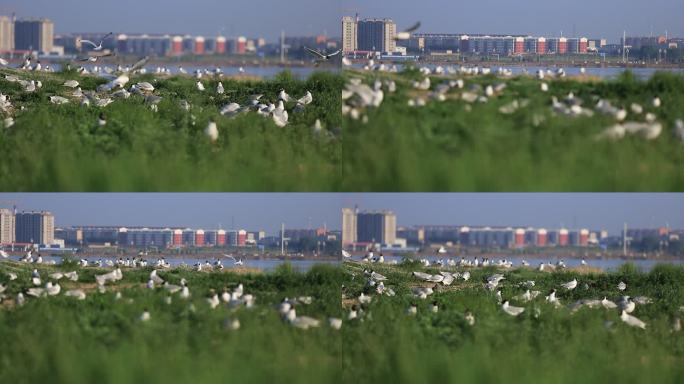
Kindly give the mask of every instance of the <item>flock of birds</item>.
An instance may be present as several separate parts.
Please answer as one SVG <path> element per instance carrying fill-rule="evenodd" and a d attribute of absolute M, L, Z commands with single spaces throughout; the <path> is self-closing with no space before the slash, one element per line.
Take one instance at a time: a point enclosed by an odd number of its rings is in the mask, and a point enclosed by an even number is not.
<path fill-rule="evenodd" d="M 83 282 L 76 270 L 65 272 L 57 271 L 47 274 L 42 274 L 34 268 L 28 281 L 20 282 L 17 274 L 13 272 L 6 272 L 8 281 L 15 285 L 21 285 L 21 289 L 14 298 L 14 305 L 23 307 L 29 299 L 39 299 L 62 294 L 80 300 L 86 300 L 89 291 L 82 288 L 63 290 L 60 281 Z M 94 275 L 97 293 L 104 294 L 109 289 L 113 290 L 116 300 L 122 299 L 120 282 L 124 279 L 123 268 L 148 268 L 148 262 L 141 258 L 119 260 L 88 264 L 87 260 L 81 260 L 78 265 L 101 268 L 112 267 L 109 272 Z M 173 284 L 159 274 L 171 268 L 163 258 L 159 258 L 150 273 L 145 285 L 146 289 L 161 292 L 166 295 L 164 299 L 167 304 L 171 304 L 175 297 L 188 302 L 190 311 L 195 311 L 195 302 L 191 300 L 193 296 L 187 280 L 183 277 L 178 284 Z M 205 296 L 204 301 L 209 308 L 214 309 L 223 306 L 233 312 L 241 308 L 251 309 L 255 307 L 256 296 L 245 291 L 243 284 L 239 283 L 232 291 L 225 287 L 220 290 L 211 287 Z M 297 315 L 296 307 L 310 305 L 315 298 L 308 296 L 298 296 L 294 298 L 286 297 L 275 305 L 275 309 L 286 324 L 302 329 L 321 327 L 323 322 L 315 317 Z M 228 317 L 224 322 L 225 329 L 236 330 L 241 327 L 238 317 Z M 338 330 L 342 327 L 342 319 L 330 317 L 326 320 L 330 328 Z M 138 319 L 143 322 L 151 321 L 153 314 L 146 307 Z M 0 283 L 0 302 L 10 299 L 5 293 L 9 284 Z M 38 258 L 34 258 L 29 252 L 20 262 L 27 263 L 39 263 Z M 243 261 L 230 255 L 225 255 L 241 265 Z M 222 264 L 218 261 L 211 267 L 222 269 Z M 201 272 L 202 268 L 197 264 L 195 270 Z M 2 251 L 4 257 L 8 255 Z"/>
<path fill-rule="evenodd" d="M 133 95 L 140 98 L 151 110 L 156 112 L 163 97 L 155 93 L 156 88 L 152 83 L 145 81 L 129 85 L 132 74 L 142 74 L 146 72 L 145 66 L 150 58 L 143 58 L 132 66 L 113 69 L 109 67 L 96 67 L 92 70 L 111 81 L 101 84 L 94 90 L 81 89 L 78 79 L 67 79 L 62 85 L 68 90 L 48 97 L 49 102 L 58 105 L 76 103 L 85 106 L 105 107 L 119 99 L 128 99 Z M 271 119 L 279 127 L 284 127 L 289 123 L 289 112 L 300 113 L 315 100 L 312 94 L 308 89 L 304 95 L 297 97 L 290 96 L 284 88 L 268 102 L 264 94 L 254 94 L 246 104 L 242 105 L 235 102 L 228 102 L 219 109 L 220 114 L 232 118 L 244 113 L 253 112 Z M 39 80 L 30 78 L 30 73 L 52 71 L 50 67 L 43 67 L 39 60 L 34 66 L 30 57 L 17 69 L 27 75 L 23 79 L 17 74 L 8 74 L 3 77 L 5 81 L 19 84 L 25 93 L 32 93 L 42 88 L 44 84 Z M 219 67 L 213 70 L 205 69 L 197 69 L 193 74 L 196 80 L 195 89 L 201 93 L 212 93 L 218 97 L 228 93 L 220 80 L 224 74 Z M 13 127 L 16 111 L 8 95 L 0 93 L 0 111 L 4 117 L 4 127 Z M 219 131 L 215 120 L 210 120 L 204 130 L 205 135 L 213 142 L 218 141 Z M 209 91 L 202 79 L 205 75 L 219 81 L 214 91 Z M 189 112 L 193 106 L 186 100 L 180 100 L 177 107 Z M 324 129 L 318 118 L 312 127 L 313 134 L 320 134 Z M 106 116 L 103 112 L 99 114 L 97 124 L 99 128 L 107 125 Z M 89 74 L 88 70 L 81 66 L 77 71 L 82 75 Z M 92 44 L 97 47 L 103 45 L 84 40 L 81 42 Z M 156 73 L 166 73 L 166 69 L 158 68 Z M 181 68 L 181 73 L 188 72 Z M 333 57 L 334 53 L 326 56 Z M 162 81 L 155 78 L 155 82 Z M 21 105 L 20 110 L 26 108 Z"/>
<path fill-rule="evenodd" d="M 532 280 L 511 284 L 508 290 L 524 290 L 520 294 L 504 299 L 501 289 L 506 278 L 504 273 L 495 273 L 484 279 L 483 288 L 489 292 L 493 292 L 497 302 L 503 313 L 515 317 L 525 312 L 526 307 L 512 305 L 511 301 L 518 303 L 530 303 L 541 298 L 555 308 L 562 308 L 560 294 L 567 293 L 580 287 L 585 290 L 589 290 L 591 281 L 588 280 L 582 284 L 576 278 L 553 288 L 544 296 L 540 290 L 534 290 L 536 283 Z M 628 286 L 624 281 L 620 281 L 615 288 L 620 295 L 615 302 L 606 297 L 600 298 L 589 298 L 577 300 L 566 306 L 572 314 L 583 308 L 602 308 L 617 311 L 622 322 L 630 326 L 645 329 L 646 323 L 632 314 L 638 305 L 647 305 L 653 302 L 651 298 L 644 296 L 633 297 L 624 294 Z M 412 298 L 424 300 L 440 290 L 442 286 L 450 286 L 459 281 L 468 282 L 471 278 L 471 272 L 467 270 L 461 272 L 439 271 L 435 274 L 417 271 L 411 273 L 412 277 L 423 283 L 410 289 Z M 374 297 L 395 296 L 395 291 L 386 285 L 388 278 L 372 269 L 365 268 L 362 275 L 365 280 L 364 291 L 372 294 L 362 293 L 353 300 L 359 304 L 353 304 L 347 316 L 349 320 L 358 319 L 363 311 L 363 307 L 371 302 Z M 471 268 L 493 266 L 500 268 L 511 268 L 509 263 L 489 263 L 488 259 L 479 260 L 476 258 L 472 261 L 462 259 L 458 262 L 436 262 L 431 267 L 464 267 Z M 548 263 L 540 263 L 539 271 L 548 271 L 552 268 L 567 268 L 561 259 L 555 265 Z M 471 326 L 475 324 L 474 314 L 467 308 L 463 314 L 466 322 Z M 382 255 L 374 258 L 371 251 L 361 262 L 382 263 Z M 413 301 L 405 312 L 414 317 L 418 312 L 418 305 Z M 676 333 L 681 330 L 681 319 L 674 318 L 671 330 Z M 438 312 L 440 308 L 436 300 L 429 307 L 429 312 Z M 538 317 L 541 313 L 538 306 L 533 306 L 534 316 Z M 612 328 L 615 323 L 607 320 L 604 324 L 606 328 Z M 343 257 L 351 260 L 351 255 L 345 251 Z M 356 279 L 356 274 L 352 272 L 352 280 Z M 588 265 L 583 258 L 582 265 Z M 679 309 L 684 312 L 684 305 Z M 347 298 L 343 292 L 343 299 Z M 423 263 L 426 267 L 431 265 Z M 523 261 L 523 265 L 529 265 Z"/>
<path fill-rule="evenodd" d="M 462 100 L 466 111 L 471 111 L 473 104 L 490 102 L 506 93 L 507 84 L 504 80 L 494 84 L 483 86 L 477 82 L 466 86 L 465 77 L 472 76 L 494 75 L 501 79 L 510 78 L 513 74 L 512 70 L 501 67 L 493 71 L 487 67 L 462 65 L 430 68 L 425 66 L 418 68 L 423 80 L 408 81 L 376 78 L 367 84 L 359 77 L 352 76 L 345 85 L 342 94 L 343 103 L 342 114 L 354 120 L 368 122 L 367 113 L 369 109 L 380 107 L 387 95 L 397 93 L 397 81 L 403 82 L 411 96 L 407 101 L 407 107 L 424 107 L 430 102 L 444 102 L 450 100 Z M 556 116 L 575 117 L 589 117 L 599 114 L 608 116 L 614 120 L 615 124 L 608 127 L 595 137 L 599 140 L 604 139 L 618 140 L 628 135 L 638 135 L 647 140 L 657 139 L 663 131 L 663 123 L 659 121 L 655 113 L 663 105 L 660 97 L 654 96 L 647 106 L 636 103 L 624 105 L 594 95 L 589 102 L 571 92 L 560 100 L 557 96 L 549 97 L 550 110 Z M 534 74 L 523 73 L 524 76 L 535 75 L 539 82 L 538 94 L 549 93 L 553 83 L 546 80 L 565 78 L 566 74 L 564 69 L 560 68 L 556 70 L 539 70 Z M 497 108 L 502 115 L 510 115 L 530 105 L 530 100 L 526 98 L 517 98 Z M 378 64 L 371 58 L 363 68 L 368 71 L 397 72 L 397 67 Z M 684 143 L 684 121 L 676 118 L 672 132 L 674 136 Z M 546 118 L 544 114 L 534 114 L 532 123 L 537 126 L 544 122 Z M 593 106 L 585 106 L 593 101 Z"/>

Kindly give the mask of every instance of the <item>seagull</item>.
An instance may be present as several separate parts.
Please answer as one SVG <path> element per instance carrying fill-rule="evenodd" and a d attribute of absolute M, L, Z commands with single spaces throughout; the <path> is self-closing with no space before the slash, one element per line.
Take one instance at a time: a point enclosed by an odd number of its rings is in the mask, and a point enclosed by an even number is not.
<path fill-rule="evenodd" d="M 437 301 L 433 301 L 432 305 L 431 306 L 431 312 L 436 313 L 439 311 L 439 307 Z"/>
<path fill-rule="evenodd" d="M 278 99 L 283 101 L 285 102 L 289 102 L 291 98 L 290 97 L 285 91 L 284 89 L 281 89 L 278 95 Z"/>
<path fill-rule="evenodd" d="M 471 310 L 466 309 L 464 316 L 464 317 L 466 321 L 470 326 L 474 326 L 475 322 L 475 318 L 473 314 L 469 311 Z"/>
<path fill-rule="evenodd" d="M 342 324 L 342 319 L 338 318 L 332 318 L 332 317 L 328 319 L 329 326 L 334 329 L 337 330 L 338 330 L 341 328 Z"/>
<path fill-rule="evenodd" d="M 617 306 L 614 302 L 609 300 L 605 297 L 604 298 L 601 302 L 602 306 L 607 309 L 610 309 L 617 308 Z"/>
<path fill-rule="evenodd" d="M 407 312 L 406 310 L 407 315 L 411 316 L 415 316 L 417 313 L 417 307 L 415 303 L 411 303 L 411 304 L 407 310 Z"/>
<path fill-rule="evenodd" d="M 9 256 L 4 250 L 0 250 L 0 257 L 4 258 L 8 258 Z"/>
<path fill-rule="evenodd" d="M 643 329 L 647 328 L 644 322 L 637 318 L 629 314 L 624 310 L 621 311 L 620 319 L 627 324 L 631 326 L 636 327 Z"/>
<path fill-rule="evenodd" d="M 79 83 L 78 81 L 74 80 L 68 80 L 64 82 L 63 86 L 70 87 L 70 88 L 74 88 L 78 87 Z"/>
<path fill-rule="evenodd" d="M 576 279 L 574 279 L 571 281 L 560 285 L 567 290 L 572 290 L 576 288 L 578 283 Z"/>
<path fill-rule="evenodd" d="M 623 291 L 627 288 L 627 285 L 622 281 L 621 280 L 617 286 L 618 290 Z"/>
<path fill-rule="evenodd" d="M 301 98 L 297 100 L 297 104 L 302 105 L 306 105 L 310 104 L 313 100 L 313 98 L 311 92 L 307 90 L 306 94 Z"/>
<path fill-rule="evenodd" d="M 139 319 L 143 322 L 146 322 L 150 320 L 150 314 L 147 308 L 145 308 L 143 313 L 141 315 Z"/>
<path fill-rule="evenodd" d="M 219 134 L 216 122 L 211 119 L 208 124 L 204 131 L 205 135 L 212 141 L 210 142 L 216 142 L 218 138 Z"/>
<path fill-rule="evenodd" d="M 347 318 L 349 319 L 347 320 L 353 320 L 357 318 L 358 316 L 357 309 L 356 305 L 353 305 L 351 308 Z"/>
<path fill-rule="evenodd" d="M 205 89 L 204 85 L 200 82 L 202 81 L 198 81 L 196 84 L 197 89 L 200 91 L 204 91 Z"/>
<path fill-rule="evenodd" d="M 219 82 L 217 88 L 217 94 L 223 94 L 225 92 L 222 82 Z"/>
<path fill-rule="evenodd" d="M 304 49 L 316 57 L 316 61 L 318 62 L 323 61 L 327 61 L 341 53 L 341 49 L 334 52 L 330 54 L 323 53 L 317 50 L 312 49 L 305 46 Z"/>
<path fill-rule="evenodd" d="M 393 38 L 396 40 L 406 40 L 410 39 L 411 33 L 415 31 L 420 28 L 421 24 L 419 21 L 412 26 L 396 34 L 397 35 Z"/>
<path fill-rule="evenodd" d="M 583 266 L 587 266 L 587 263 L 585 259 L 581 259 L 580 265 L 581 264 Z"/>
<path fill-rule="evenodd" d="M 320 325 L 320 321 L 316 319 L 306 316 L 302 316 L 298 317 L 294 308 L 291 308 L 285 317 L 288 322 L 292 325 L 298 328 L 306 330 L 312 327 L 317 327 Z"/>
<path fill-rule="evenodd" d="M 524 312 L 525 308 L 512 306 L 510 305 L 508 300 L 507 300 L 503 302 L 502 307 L 503 311 L 508 314 L 512 316 L 517 316 Z"/>
<path fill-rule="evenodd" d="M 235 318 L 231 319 L 229 318 L 224 321 L 224 328 L 230 330 L 237 330 L 239 329 L 241 325 L 240 324 L 239 319 Z"/>
<path fill-rule="evenodd" d="M 212 309 L 215 309 L 220 303 L 220 301 L 218 295 L 215 291 L 214 289 L 211 289 L 209 295 L 206 300 Z"/>
<path fill-rule="evenodd" d="M 345 258 L 351 258 L 351 254 L 345 250 L 340 251 L 342 252 L 342 256 Z"/>
<path fill-rule="evenodd" d="M 99 114 L 98 121 L 98 125 L 99 127 L 103 127 L 107 124 L 106 117 L 106 116 L 103 111 Z"/>
<path fill-rule="evenodd" d="M 623 296 L 619 302 L 618 301 L 618 306 L 621 311 L 625 311 L 627 313 L 632 313 L 634 310 L 636 305 L 632 298 L 628 296 Z"/>
<path fill-rule="evenodd" d="M 70 290 L 65 292 L 65 296 L 77 298 L 75 299 L 79 300 L 85 300 L 86 296 L 85 292 L 83 290 L 79 289 L 74 289 L 76 290 Z"/>
<path fill-rule="evenodd" d="M 114 34 L 110 32 L 100 41 L 99 45 L 89 40 L 81 39 L 77 39 L 78 44 L 79 43 L 84 43 L 92 45 L 94 47 L 93 50 L 95 51 L 99 51 L 103 49 L 103 42 L 108 38 Z"/>

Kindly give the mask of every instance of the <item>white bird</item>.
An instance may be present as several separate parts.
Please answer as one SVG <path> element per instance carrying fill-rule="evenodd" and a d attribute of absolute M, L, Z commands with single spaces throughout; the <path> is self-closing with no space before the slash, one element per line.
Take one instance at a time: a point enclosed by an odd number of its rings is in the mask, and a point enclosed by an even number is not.
<path fill-rule="evenodd" d="M 658 108 L 662 105 L 661 100 L 659 97 L 655 97 L 652 101 L 652 103 L 653 107 Z"/>
<path fill-rule="evenodd" d="M 211 308 L 211 309 L 215 309 L 220 303 L 220 301 L 218 295 L 213 288 L 210 290 L 210 294 L 207 298 L 207 301 Z"/>
<path fill-rule="evenodd" d="M 85 292 L 83 290 L 79 289 L 75 289 L 73 290 L 69 290 L 65 292 L 65 296 L 77 298 L 75 299 L 79 300 L 85 300 L 86 296 Z"/>
<path fill-rule="evenodd" d="M 576 279 L 574 279 L 571 281 L 560 285 L 567 290 L 572 290 L 576 288 L 578 283 Z"/>
<path fill-rule="evenodd" d="M 222 82 L 219 82 L 217 88 L 217 94 L 223 94 L 225 92 Z"/>
<path fill-rule="evenodd" d="M 358 318 L 358 313 L 356 305 L 353 305 L 351 308 L 347 318 L 349 320 L 353 320 Z"/>
<path fill-rule="evenodd" d="M 411 304 L 407 310 L 407 312 L 406 310 L 407 315 L 411 316 L 415 316 L 417 313 L 417 307 L 415 303 L 411 303 Z"/>
<path fill-rule="evenodd" d="M 313 98 L 311 92 L 307 90 L 306 94 L 301 98 L 297 100 L 297 103 L 301 105 L 306 105 L 310 104 L 313 100 Z"/>
<path fill-rule="evenodd" d="M 338 318 L 332 318 L 332 317 L 328 319 L 329 326 L 333 329 L 338 330 L 341 328 L 342 324 L 342 319 Z"/>
<path fill-rule="evenodd" d="M 204 131 L 205 135 L 209 138 L 211 142 L 216 142 L 218 138 L 219 134 L 219 133 L 216 122 L 212 120 L 210 120 L 207 126 Z"/>
<path fill-rule="evenodd" d="M 92 45 L 94 51 L 99 51 L 103 49 L 103 44 L 106 39 L 113 35 L 111 32 L 106 35 L 103 38 L 99 43 L 100 44 L 95 44 L 95 43 L 89 40 L 81 39 L 77 39 L 78 44 L 79 43 L 84 43 Z"/>
<path fill-rule="evenodd" d="M 618 301 L 618 306 L 621 311 L 625 311 L 627 313 L 631 313 L 635 310 L 636 304 L 632 299 L 631 297 L 627 296 L 623 296 L 619 302 Z"/>
<path fill-rule="evenodd" d="M 647 328 L 646 327 L 646 323 L 645 323 L 639 319 L 633 316 L 628 314 L 625 310 L 622 310 L 620 317 L 621 320 L 627 324 L 631 326 L 636 327 L 643 329 Z"/>
<path fill-rule="evenodd" d="M 63 86 L 70 87 L 70 88 L 74 88 L 78 87 L 79 83 L 78 81 L 74 80 L 68 80 L 64 82 Z"/>
<path fill-rule="evenodd" d="M 107 123 L 106 116 L 104 113 L 105 112 L 101 112 L 98 117 L 98 127 L 102 127 L 106 126 Z"/>
<path fill-rule="evenodd" d="M 508 300 L 507 300 L 503 302 L 502 306 L 502 310 L 506 313 L 512 316 L 517 316 L 524 312 L 525 308 L 512 306 L 510 305 Z"/>
<path fill-rule="evenodd" d="M 620 281 L 617 286 L 618 290 L 623 291 L 627 288 L 627 285 L 622 281 Z"/>
<path fill-rule="evenodd" d="M 8 258 L 9 256 L 4 250 L 0 250 L 0 257 L 4 258 Z"/>
<path fill-rule="evenodd" d="M 144 310 L 139 319 L 141 320 L 139 321 L 145 322 L 149 321 L 151 317 L 149 311 L 146 309 L 144 309 Z"/>
<path fill-rule="evenodd" d="M 466 321 L 470 326 L 474 326 L 475 322 L 475 318 L 473 314 L 468 310 L 467 309 L 464 315 L 464 318 Z"/>
<path fill-rule="evenodd" d="M 612 309 L 617 308 L 617 304 L 610 300 L 608 300 L 605 296 L 603 300 L 601 300 L 601 304 L 604 308 L 608 309 Z"/>
<path fill-rule="evenodd" d="M 291 98 L 286 92 L 284 89 L 281 89 L 278 95 L 278 100 L 281 100 L 285 102 L 289 102 L 291 99 Z"/>
<path fill-rule="evenodd" d="M 312 49 L 307 47 L 304 47 L 305 50 L 316 57 L 316 61 L 327 61 L 341 53 L 341 49 L 329 54 L 323 53 L 317 50 Z"/>
<path fill-rule="evenodd" d="M 17 275 L 14 273 L 8 272 L 7 274 L 10 281 L 16 280 L 17 279 Z"/>
<path fill-rule="evenodd" d="M 204 85 L 200 82 L 202 81 L 198 81 L 196 84 L 197 89 L 200 91 L 204 91 L 205 89 Z"/>
<path fill-rule="evenodd" d="M 71 281 L 77 281 L 78 279 L 78 275 L 76 271 L 74 271 L 70 272 L 64 273 L 64 277 L 65 277 Z"/>
<path fill-rule="evenodd" d="M 422 23 L 418 22 L 416 23 L 410 27 L 402 31 L 398 32 L 394 38 L 396 40 L 409 40 L 412 32 L 413 32 L 420 28 L 421 24 Z"/>
<path fill-rule="evenodd" d="M 241 325 L 239 319 L 235 318 L 229 318 L 224 321 L 224 328 L 230 330 L 236 330 L 240 329 Z"/>

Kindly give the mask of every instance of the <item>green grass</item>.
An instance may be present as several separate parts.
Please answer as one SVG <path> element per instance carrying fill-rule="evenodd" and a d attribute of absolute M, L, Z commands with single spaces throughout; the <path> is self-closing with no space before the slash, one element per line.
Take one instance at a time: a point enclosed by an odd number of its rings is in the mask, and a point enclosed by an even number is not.
<path fill-rule="evenodd" d="M 329 191 L 341 189 L 341 144 L 339 135 L 330 133 L 341 126 L 339 110 L 342 76 L 325 72 L 314 73 L 306 80 L 295 79 L 289 72 L 283 72 L 270 81 L 222 79 L 226 92 L 222 97 L 214 93 L 219 80 L 203 78 L 206 92 L 196 90 L 194 77 L 156 77 L 152 75 L 133 76 L 127 87 L 140 81 L 149 81 L 156 87 L 155 94 L 164 97 L 156 114 L 137 96 L 117 101 L 104 108 L 78 106 L 78 102 L 57 106 L 49 102 L 50 95 L 65 95 L 72 90 L 61 85 L 67 79 L 78 79 L 83 90 L 92 90 L 107 80 L 92 76 L 83 76 L 73 73 L 40 74 L 4 69 L 0 71 L 0 91 L 11 98 L 16 124 L 8 129 L 0 129 L 0 189 L 7 191 Z M 309 89 L 315 100 L 301 113 L 291 112 L 295 104 L 287 104 L 291 124 L 280 129 L 269 119 L 251 113 L 230 119 L 219 114 L 220 107 L 230 102 L 246 104 L 251 94 L 262 93 L 265 100 L 275 102 L 280 88 L 285 88 L 291 96 L 301 97 Z M 34 94 L 24 93 L 20 84 L 7 82 L 3 75 L 15 73 L 21 78 L 41 80 L 44 86 Z M 202 134 L 210 118 L 216 119 L 220 134 L 218 141 L 213 144 Z M 312 128 L 317 118 L 328 132 L 314 136 Z M 106 112 L 108 124 L 101 128 L 96 125 L 99 112 Z M 179 100 L 189 101 L 193 108 L 188 113 L 179 107 Z"/>
<path fill-rule="evenodd" d="M 152 292 L 144 286 L 152 268 L 141 270 L 123 270 L 124 279 L 104 294 L 91 290 L 84 302 L 61 295 L 37 299 L 30 298 L 23 307 L 0 306 L 0 383 L 27 383 L 43 382 L 60 383 L 165 383 L 186 382 L 209 383 L 242 382 L 340 382 L 341 343 L 340 332 L 327 326 L 327 316 L 341 317 L 339 288 L 342 277 L 340 268 L 320 265 L 303 274 L 294 272 L 287 264 L 272 273 L 239 275 L 234 273 L 201 273 L 180 269 L 162 271 L 159 275 L 177 285 L 182 277 L 187 278 L 192 297 L 188 302 L 175 295 L 170 305 L 163 300 L 169 295 L 162 288 Z M 276 312 L 276 304 L 284 297 L 296 297 L 302 295 L 313 296 L 313 304 L 297 306 L 297 315 L 307 315 L 323 320 L 320 328 L 301 330 L 284 323 Z M 242 308 L 234 312 L 222 305 L 211 311 L 204 298 L 210 289 L 235 288 L 239 282 L 244 284 L 245 292 L 256 295 L 255 307 L 251 309 Z M 28 285 L 31 267 L 16 263 L 1 263 L 0 268 L 0 282 L 7 282 L 6 271 L 13 271 L 19 275 L 18 279 L 8 283 L 8 297 L 12 298 Z M 79 283 L 60 281 L 63 291 L 84 284 L 94 285 L 94 275 L 103 270 L 79 269 Z M 235 332 L 223 328 L 225 318 L 239 318 L 242 327 Z M 150 310 L 151 320 L 144 323 L 137 319 L 146 307 Z M 38 269 L 45 280 L 46 274 L 60 268 L 44 266 Z M 115 300 L 115 289 L 122 291 L 122 300 Z M 188 309 L 191 302 L 195 307 L 195 312 Z"/>
<path fill-rule="evenodd" d="M 364 316 L 343 328 L 343 346 L 345 382 L 398 382 L 414 383 L 455 382 L 548 383 L 641 382 L 680 383 L 684 377 L 684 333 L 670 333 L 670 324 L 674 317 L 684 317 L 678 306 L 684 305 L 684 268 L 662 265 L 645 274 L 628 265 L 615 272 L 582 274 L 574 272 L 542 273 L 530 270 L 518 269 L 504 272 L 506 277 L 500 285 L 504 298 L 510 298 L 525 291 L 516 284 L 529 279 L 536 280 L 536 288 L 544 295 L 552 288 L 575 277 L 579 280 L 578 288 L 569 292 L 559 291 L 558 295 L 564 307 L 556 308 L 539 298 L 529 303 L 512 301 L 512 305 L 525 306 L 527 310 L 517 318 L 503 313 L 493 293 L 482 288 L 485 277 L 499 271 L 493 268 L 473 270 L 470 282 L 460 280 L 423 300 L 411 297 L 410 286 L 431 286 L 409 275 L 413 271 L 438 272 L 437 268 L 425 268 L 414 262 L 398 266 L 372 265 L 376 271 L 387 276 L 386 286 L 394 288 L 397 295 L 393 297 L 374 295 L 373 301 L 365 307 Z M 573 314 L 564 306 L 582 298 L 614 298 L 620 294 L 615 285 L 621 280 L 629 284 L 625 294 L 634 296 L 645 295 L 655 299 L 652 304 L 637 307 L 633 314 L 647 323 L 647 330 L 632 328 L 621 322 L 616 310 L 583 308 Z M 348 298 L 358 297 L 361 292 L 371 293 L 360 270 L 369 266 L 355 263 L 345 263 L 346 279 L 343 294 Z M 475 315 L 476 323 L 471 327 L 464 321 L 463 314 L 467 308 Z M 418 314 L 414 318 L 404 314 L 411 301 L 418 304 Z M 431 313 L 428 308 L 434 299 L 442 307 L 438 313 Z M 603 324 L 607 319 L 615 323 L 609 331 Z"/>
<path fill-rule="evenodd" d="M 386 91 L 383 104 L 378 108 L 366 110 L 367 122 L 344 117 L 343 189 L 350 191 L 548 191 L 679 191 L 684 189 L 684 145 L 673 137 L 672 128 L 676 119 L 684 117 L 684 76 L 659 72 L 647 81 L 640 81 L 628 74 L 614 80 L 582 82 L 571 79 L 549 81 L 550 89 L 548 93 L 539 92 L 539 80 L 523 77 L 504 80 L 491 76 L 465 78 L 466 89 L 474 84 L 487 85 L 505 81 L 508 86 L 501 96 L 491 99 L 486 103 L 473 103 L 469 112 L 463 100 L 429 101 L 426 107 L 411 108 L 407 106 L 408 99 L 417 95 L 408 81 L 422 77 L 416 71 L 394 74 L 346 71 L 346 78 L 360 77 L 371 83 L 376 79 L 394 78 L 397 82 L 397 93 L 391 94 Z M 593 108 L 598 97 L 611 99 L 613 105 L 627 107 L 634 101 L 644 106 L 645 112 L 653 112 L 663 124 L 663 132 L 657 140 L 647 141 L 637 136 L 629 136 L 619 141 L 597 141 L 594 136 L 616 122 L 610 117 L 598 113 L 593 117 L 572 118 L 552 115 L 550 98 L 553 94 L 561 100 L 571 91 L 585 102 L 583 106 Z M 529 105 L 510 115 L 502 115 L 497 109 L 515 99 L 529 99 Z M 663 106 L 657 109 L 650 105 L 655 94 L 662 98 Z M 432 77 L 432 89 L 444 79 Z M 634 116 L 630 114 L 626 120 L 642 121 L 643 117 Z M 535 126 L 535 118 L 542 121 Z"/>

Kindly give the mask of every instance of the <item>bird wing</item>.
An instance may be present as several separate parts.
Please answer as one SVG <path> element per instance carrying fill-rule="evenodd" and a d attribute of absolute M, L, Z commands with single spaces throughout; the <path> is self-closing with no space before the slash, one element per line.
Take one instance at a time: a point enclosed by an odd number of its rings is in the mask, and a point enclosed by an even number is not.
<path fill-rule="evenodd" d="M 144 57 L 133 65 L 134 66 L 130 68 L 128 72 L 132 72 L 131 73 L 143 67 L 149 60 L 149 56 L 146 56 Z"/>
<path fill-rule="evenodd" d="M 326 56 L 320 52 L 316 50 L 306 47 L 304 47 L 308 52 L 320 58 L 326 58 Z"/>
<path fill-rule="evenodd" d="M 327 55 L 328 58 L 333 57 L 341 53 L 342 50 L 340 49 L 332 53 Z"/>
<path fill-rule="evenodd" d="M 113 35 L 113 32 L 111 32 L 109 33 L 102 38 L 102 41 L 106 40 L 108 38 Z"/>
<path fill-rule="evenodd" d="M 409 32 L 407 33 L 413 32 L 420 28 L 421 24 L 421 22 L 416 22 L 414 25 L 404 30 L 404 32 Z"/>
<path fill-rule="evenodd" d="M 233 259 L 235 261 L 237 261 L 234 256 L 230 255 L 224 254 L 225 257 Z"/>
<path fill-rule="evenodd" d="M 92 41 L 83 39 L 84 40 L 78 40 L 82 43 L 86 43 L 92 45 L 94 47 L 98 47 L 98 45 L 93 42 Z"/>

